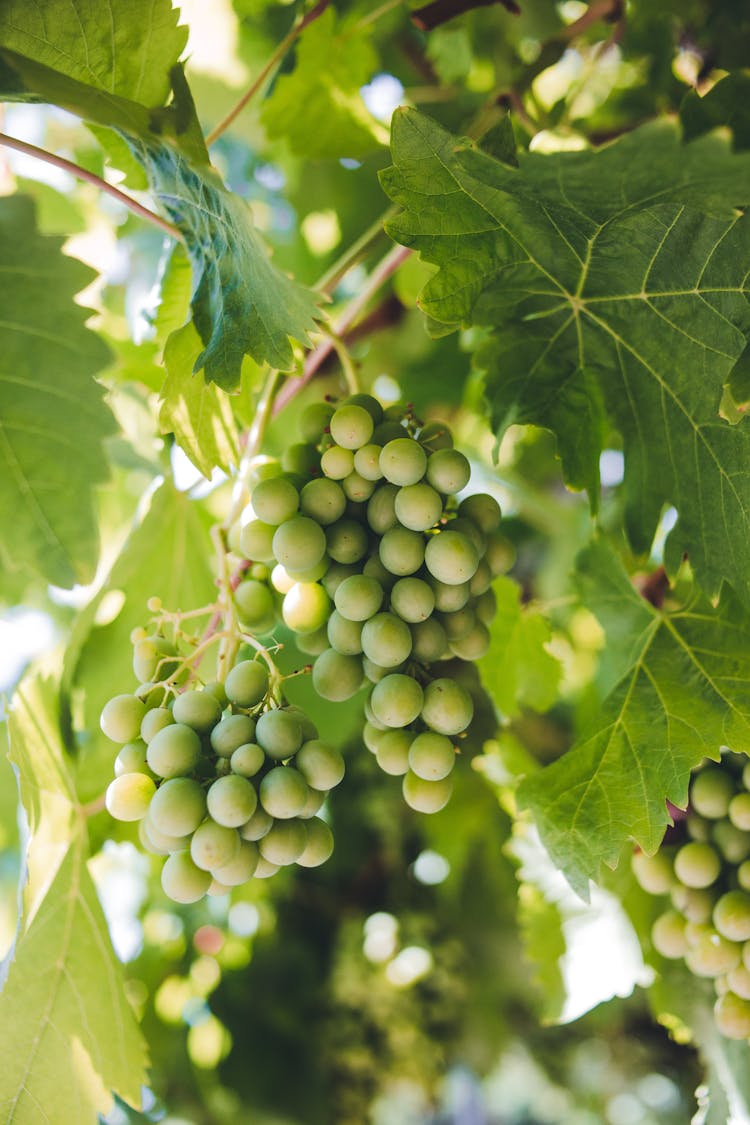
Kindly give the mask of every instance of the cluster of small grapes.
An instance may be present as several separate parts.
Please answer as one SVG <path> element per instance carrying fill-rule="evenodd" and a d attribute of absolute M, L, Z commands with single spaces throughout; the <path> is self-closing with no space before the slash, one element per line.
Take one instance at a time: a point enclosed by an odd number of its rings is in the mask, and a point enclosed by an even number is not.
<path fill-rule="evenodd" d="M 344 763 L 339 751 L 319 739 L 317 730 L 304 711 L 277 702 L 266 666 L 259 659 L 242 659 L 231 669 L 223 682 L 201 683 L 194 677 L 184 686 L 190 666 L 170 639 L 138 630 L 134 637 L 134 667 L 139 678 L 147 679 L 134 694 L 119 694 L 107 702 L 100 717 L 103 732 L 121 746 L 115 762 L 115 777 L 106 791 L 106 807 L 112 816 L 123 821 L 138 821 L 141 844 L 150 853 L 167 857 L 162 870 L 162 884 L 167 896 L 180 903 L 196 902 L 206 894 L 222 894 L 254 877 L 270 877 L 283 865 L 319 866 L 331 855 L 334 837 L 324 820 L 316 816 L 327 794 L 344 776 Z"/>
<path fill-rule="evenodd" d="M 472 698 L 460 681 L 431 666 L 455 658 L 470 663 L 486 653 L 490 642 L 488 627 L 497 609 L 491 580 L 509 566 L 508 542 L 499 534 L 501 511 L 493 496 L 474 494 L 457 503 L 454 496 L 469 484 L 471 467 L 443 423 L 422 424 L 404 407 L 383 408 L 374 397 L 358 393 L 337 407 L 325 402 L 310 405 L 300 419 L 304 443 L 292 446 L 281 463 L 264 462 L 255 483 L 237 547 L 256 572 L 235 591 L 239 614 L 250 628 L 265 627 L 273 608 L 273 596 L 258 567 L 268 566 L 271 586 L 281 597 L 280 614 L 305 652 L 315 656 L 312 675 L 314 689 L 324 699 L 337 702 L 351 698 L 367 680 L 373 685 L 367 702 L 365 740 L 386 773 L 403 776 L 403 795 L 410 806 L 422 812 L 437 812 L 450 798 L 456 750 L 453 740 L 467 729 L 473 717 Z"/>
<path fill-rule="evenodd" d="M 666 844 L 652 857 L 637 851 L 632 862 L 637 881 L 649 894 L 671 896 L 671 906 L 655 920 L 651 934 L 654 947 L 665 958 L 683 960 L 694 975 L 713 979 L 717 995 L 713 1013 L 720 1033 L 732 1039 L 750 1039 L 750 766 L 745 755 L 725 753 L 719 763 L 704 766 L 693 775 L 687 816 L 667 834 L 667 842 L 677 831 L 683 842 Z"/>

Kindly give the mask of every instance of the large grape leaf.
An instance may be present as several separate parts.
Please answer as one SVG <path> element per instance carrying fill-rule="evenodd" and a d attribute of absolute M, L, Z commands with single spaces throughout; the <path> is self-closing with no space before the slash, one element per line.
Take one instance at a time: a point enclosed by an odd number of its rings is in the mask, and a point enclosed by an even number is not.
<path fill-rule="evenodd" d="M 0 1085 L 0 1111 L 3 1121 L 26 1125 L 48 1122 L 85 1122 L 110 1109 L 114 1093 L 139 1106 L 141 1086 L 146 1081 L 147 1050 L 124 990 L 122 976 L 87 866 L 88 850 L 86 822 L 76 800 L 57 724 L 57 698 L 51 682 L 33 678 L 21 683 L 10 711 L 10 757 L 16 768 L 30 832 L 22 916 L 0 1003 L 0 1021 L 5 1030 Z"/>
<path fill-rule="evenodd" d="M 514 422 L 539 424 L 555 432 L 568 482 L 588 489 L 596 505 L 599 452 L 612 422 L 624 437 L 626 512 L 629 534 L 637 550 L 648 548 L 665 501 L 676 507 L 680 517 L 670 536 L 670 566 L 686 550 L 705 589 L 715 595 L 725 577 L 750 601 L 750 430 L 745 422 L 734 427 L 718 416 L 722 393 L 750 333 L 747 262 L 750 251 L 750 218 L 736 209 L 750 201 L 750 155 L 732 153 L 725 139 L 712 135 L 683 146 L 678 127 L 666 121 L 645 126 L 598 151 L 522 156 L 519 169 L 509 168 L 415 111 L 401 110 L 393 120 L 393 166 L 382 175 L 386 192 L 406 210 L 388 225 L 392 235 L 441 268 L 422 293 L 421 305 L 431 318 L 453 328 L 471 322 L 488 327 L 480 361 L 497 433 Z"/>
<path fill-rule="evenodd" d="M 0 523 L 4 530 L 0 552 L 3 565 L 9 568 L 34 567 L 50 582 L 63 586 L 92 579 L 98 554 L 98 537 L 94 508 L 94 487 L 109 476 L 102 440 L 117 429 L 114 419 L 104 402 L 104 390 L 92 378 L 109 360 L 108 348 L 86 325 L 88 312 L 75 303 L 73 296 L 93 280 L 92 270 L 60 252 L 63 239 L 41 235 L 36 228 L 33 203 L 23 195 L 0 199 L 0 272 L 3 296 L 0 323 L 3 344 L 0 359 Z"/>

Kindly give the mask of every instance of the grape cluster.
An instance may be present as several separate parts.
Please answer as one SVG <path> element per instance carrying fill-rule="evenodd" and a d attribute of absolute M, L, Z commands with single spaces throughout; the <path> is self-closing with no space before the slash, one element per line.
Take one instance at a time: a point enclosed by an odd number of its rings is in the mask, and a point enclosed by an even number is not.
<path fill-rule="evenodd" d="M 694 975 L 713 979 L 717 996 L 713 1013 L 720 1033 L 732 1039 L 750 1039 L 750 766 L 745 755 L 724 753 L 720 764 L 708 763 L 693 774 L 687 817 L 668 832 L 665 843 L 653 857 L 636 851 L 631 864 L 638 883 L 650 894 L 670 897 L 671 906 L 656 919 L 652 929 L 652 941 L 657 952 L 669 959 L 682 959 Z"/>
<path fill-rule="evenodd" d="M 319 739 L 317 730 L 304 711 L 275 701 L 267 668 L 259 659 L 240 659 L 222 682 L 202 684 L 194 676 L 184 688 L 189 666 L 169 639 L 139 630 L 134 637 L 134 669 L 143 682 L 134 694 L 119 694 L 106 703 L 100 718 L 103 733 L 122 746 L 115 761 L 115 777 L 106 791 L 106 806 L 113 818 L 139 822 L 140 841 L 147 851 L 166 858 L 161 875 L 164 892 L 177 903 L 193 903 L 207 894 L 222 894 L 252 878 L 267 878 L 289 863 L 313 868 L 328 859 L 334 846 L 331 830 L 318 814 L 328 792 L 342 780 L 345 765 L 339 751 Z"/>
<path fill-rule="evenodd" d="M 424 813 L 444 807 L 451 793 L 457 739 L 471 723 L 474 703 L 461 682 L 438 667 L 445 660 L 473 661 L 487 653 L 490 641 L 488 626 L 497 610 L 491 580 L 509 566 L 508 542 L 499 533 L 501 511 L 493 496 L 473 494 L 458 503 L 454 495 L 468 486 L 471 470 L 467 458 L 453 447 L 452 435 L 444 423 L 421 424 L 407 408 L 382 406 L 374 397 L 359 393 L 336 407 L 327 402 L 311 404 L 300 418 L 304 442 L 289 447 L 281 462 L 260 464 L 237 547 L 253 569 L 235 593 L 239 616 L 251 628 L 267 628 L 276 604 L 284 623 L 298 635 L 300 649 L 315 657 L 312 674 L 314 688 L 324 700 L 343 702 L 369 682 L 364 740 L 385 772 L 402 777 L 406 803 Z M 267 568 L 271 582 L 263 580 L 262 567 Z"/>

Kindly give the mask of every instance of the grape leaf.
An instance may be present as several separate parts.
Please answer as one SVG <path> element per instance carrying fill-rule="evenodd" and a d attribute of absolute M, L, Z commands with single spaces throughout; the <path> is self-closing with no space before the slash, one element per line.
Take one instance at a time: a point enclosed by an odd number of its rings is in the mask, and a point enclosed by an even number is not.
<path fill-rule="evenodd" d="M 331 7 L 307 27 L 297 46 L 296 66 L 292 72 L 279 77 L 270 96 L 264 103 L 261 119 L 270 137 L 284 137 L 295 154 L 310 158 L 339 157 L 360 157 L 388 143 L 387 130 L 368 112 L 359 90 L 378 69 L 377 57 L 365 32 L 343 25 L 337 28 L 335 10 Z"/>
<path fill-rule="evenodd" d="M 680 108 L 680 116 L 686 139 L 689 140 L 701 135 L 718 126 L 726 125 L 732 130 L 735 150 L 746 150 L 750 148 L 750 74 L 738 72 L 726 76 L 719 81 L 702 97 L 693 89 L 687 94 Z"/>
<path fill-rule="evenodd" d="M 561 673 L 560 662 L 544 647 L 550 638 L 549 625 L 537 611 L 521 608 L 519 587 L 513 580 L 501 576 L 492 583 L 497 599 L 497 614 L 490 627 L 491 643 L 489 651 L 479 662 L 482 680 L 500 711 L 507 716 L 518 715 L 521 704 L 541 711 L 548 709 L 555 700 Z"/>
<path fill-rule="evenodd" d="M 109 352 L 101 340 L 86 327 L 87 311 L 74 303 L 74 296 L 92 280 L 94 271 L 61 253 L 62 238 L 41 235 L 36 228 L 33 203 L 24 196 L 0 199 L 0 270 L 3 280 L 3 306 L 0 318 L 4 342 L 0 359 L 0 522 L 7 532 L 0 548 L 0 557 L 7 568 L 34 567 L 50 582 L 63 586 L 92 579 L 98 554 L 98 537 L 94 508 L 94 486 L 109 476 L 102 440 L 117 429 L 113 417 L 103 400 L 105 391 L 91 377 L 109 361 Z"/>
<path fill-rule="evenodd" d="M 750 752 L 750 652 L 747 644 L 750 616 L 727 589 L 716 609 L 700 594 L 683 608 L 670 612 L 656 610 L 633 589 L 617 557 L 602 543 L 595 543 L 578 558 L 587 604 L 608 631 L 609 622 L 617 620 L 621 677 L 601 705 L 600 713 L 562 758 L 523 782 L 518 790 L 519 804 L 532 810 L 545 846 L 577 892 L 585 898 L 589 879 L 598 880 L 605 864 L 614 869 L 627 842 L 633 838 L 649 855 L 655 851 L 670 821 L 666 801 L 685 809 L 690 771 L 707 756 L 718 760 L 721 745 L 729 745 L 733 750 Z"/>
<path fill-rule="evenodd" d="M 31 837 L 27 857 L 28 880 L 24 889 L 23 914 L 5 985 L 0 997 L 0 1019 L 6 1031 L 0 1085 L 0 1110 L 3 1120 L 24 1125 L 44 1121 L 85 1122 L 111 1109 L 113 1090 L 132 1105 L 139 1105 L 141 1085 L 146 1081 L 147 1050 L 124 990 L 121 972 L 110 943 L 107 928 L 87 867 L 88 849 L 86 822 L 77 804 L 58 729 L 56 695 L 50 682 L 35 678 L 22 682 L 10 712 L 11 758 L 18 772 L 21 798 L 27 813 Z"/>
<path fill-rule="evenodd" d="M 637 550 L 648 549 L 665 501 L 674 505 L 680 515 L 668 542 L 670 567 L 687 551 L 700 581 L 712 596 L 725 578 L 750 601 L 750 430 L 746 424 L 732 426 L 718 416 L 722 392 L 750 334 L 750 310 L 746 264 L 750 250 L 750 218 L 736 209 L 750 201 L 750 155 L 732 154 L 725 140 L 713 134 L 683 146 L 677 126 L 665 121 L 643 126 L 600 151 L 522 156 L 519 170 L 505 166 L 414 110 L 400 110 L 393 123 L 393 167 L 381 174 L 385 191 L 406 210 L 389 224 L 390 234 L 441 268 L 422 293 L 421 305 L 430 317 L 451 327 L 473 322 L 490 328 L 478 357 L 498 434 L 512 422 L 539 424 L 555 432 L 568 483 L 589 489 L 595 507 L 598 490 L 598 458 L 610 423 L 624 435 L 626 519 L 630 537 Z"/>

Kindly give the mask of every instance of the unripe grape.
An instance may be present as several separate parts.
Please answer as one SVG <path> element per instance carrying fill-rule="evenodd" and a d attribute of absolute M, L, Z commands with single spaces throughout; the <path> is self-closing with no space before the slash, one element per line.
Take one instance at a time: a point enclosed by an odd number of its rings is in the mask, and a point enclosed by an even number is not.
<path fill-rule="evenodd" d="M 275 527 L 255 518 L 247 523 L 242 529 L 240 536 L 240 546 L 242 554 L 245 558 L 271 564 L 274 562 L 273 539 Z"/>
<path fill-rule="evenodd" d="M 719 1033 L 728 1038 L 739 1040 L 750 1038 L 750 1001 L 729 991 L 718 998 L 714 1006 L 714 1017 Z"/>
<path fill-rule="evenodd" d="M 345 406 L 357 405 L 365 409 L 370 415 L 373 421 L 374 425 L 378 425 L 383 419 L 384 415 L 383 408 L 378 400 L 373 396 L 366 393 L 358 392 L 348 396 L 342 405 Z"/>
<path fill-rule="evenodd" d="M 140 734 L 140 727 L 146 712 L 145 704 L 135 696 L 130 694 L 121 694 L 109 700 L 103 708 L 100 719 L 100 725 L 104 734 L 114 742 L 125 743 L 137 740 Z"/>
<path fill-rule="evenodd" d="M 453 440 L 450 429 L 447 423 L 439 421 L 432 421 L 425 424 L 420 431 L 419 436 L 420 444 L 424 445 L 429 452 L 445 449 L 453 449 Z"/>
<path fill-rule="evenodd" d="M 400 437 L 386 443 L 380 453 L 379 464 L 384 477 L 393 484 L 404 486 L 415 484 L 423 478 L 427 464 L 427 457 L 424 450 L 417 441 L 408 437 Z"/>
<path fill-rule="evenodd" d="M 201 870 L 211 871 L 231 863 L 236 857 L 240 848 L 240 838 L 235 828 L 221 825 L 209 819 L 203 822 L 195 831 L 191 839 L 190 852 L 193 861 Z"/>
<path fill-rule="evenodd" d="M 274 601 L 270 590 L 265 584 L 252 579 L 247 579 L 239 584 L 234 592 L 234 600 L 238 610 L 241 621 L 251 627 L 257 628 L 259 623 L 264 624 L 268 621 L 273 619 L 274 609 Z"/>
<path fill-rule="evenodd" d="M 274 822 L 272 817 L 259 803 L 255 811 L 246 823 L 240 827 L 239 832 L 243 840 L 256 841 L 262 838 L 270 829 Z"/>
<path fill-rule="evenodd" d="M 366 720 L 363 729 L 362 739 L 366 747 L 371 753 L 375 754 L 380 741 L 384 732 Z"/>
<path fill-rule="evenodd" d="M 727 981 L 728 989 L 743 999 L 750 1000 L 750 970 L 743 964 L 729 971 L 727 975 Z"/>
<path fill-rule="evenodd" d="M 466 582 L 450 585 L 437 580 L 432 575 L 428 574 L 425 580 L 432 590 L 435 600 L 435 608 L 438 612 L 445 613 L 457 612 L 462 609 L 468 604 L 470 596 L 470 583 Z"/>
<path fill-rule="evenodd" d="M 342 655 L 356 655 L 362 652 L 361 635 L 363 626 L 361 622 L 348 620 L 335 609 L 328 620 L 327 631 L 327 637 L 329 645 Z"/>
<path fill-rule="evenodd" d="M 290 819 L 297 816 L 304 807 L 308 794 L 308 787 L 302 775 L 295 768 L 279 766 L 272 769 L 261 780 L 259 794 L 262 806 L 272 816 L 279 819 Z"/>
<path fill-rule="evenodd" d="M 354 453 L 349 449 L 336 445 L 326 450 L 321 457 L 321 470 L 327 478 L 334 480 L 343 480 L 354 469 Z"/>
<path fill-rule="evenodd" d="M 451 651 L 461 659 L 467 662 L 477 661 L 487 654 L 491 645 L 491 636 L 486 626 L 478 621 L 468 634 L 458 640 L 454 640 L 450 642 Z"/>
<path fill-rule="evenodd" d="M 717 853 L 710 845 L 698 842 L 690 842 L 679 849 L 676 855 L 674 863 L 674 871 L 680 881 L 688 887 L 699 888 L 705 888 L 713 884 L 720 874 L 721 862 Z"/>
<path fill-rule="evenodd" d="M 428 684 L 424 692 L 424 699 L 421 715 L 426 725 L 432 730 L 444 735 L 452 736 L 460 733 L 466 729 L 472 720 L 474 710 L 471 697 L 461 684 L 448 678 L 439 678 Z"/>
<path fill-rule="evenodd" d="M 448 738 L 442 735 L 429 732 L 425 732 L 417 735 L 409 748 L 408 761 L 411 771 L 424 780 L 438 781 L 448 776 L 454 766 L 456 755 L 454 747 Z"/>
<path fill-rule="evenodd" d="M 192 859 L 188 850 L 174 853 L 167 858 L 161 872 L 161 881 L 163 889 L 169 898 L 178 903 L 187 904 L 199 901 L 208 890 L 211 883 L 211 876 L 208 871 L 199 869 Z"/>
<path fill-rule="evenodd" d="M 274 864 L 266 860 L 261 854 L 254 875 L 254 879 L 262 879 L 269 878 L 276 874 L 280 869 L 279 865 Z"/>
<path fill-rule="evenodd" d="M 493 576 L 488 565 L 484 559 L 480 558 L 477 569 L 469 583 L 469 591 L 471 596 L 478 597 L 483 594 L 490 588 Z"/>
<path fill-rule="evenodd" d="M 366 554 L 368 544 L 366 531 L 359 523 L 350 519 L 341 519 L 327 528 L 325 534 L 328 553 L 335 562 L 348 565 L 357 562 Z"/>
<path fill-rule="evenodd" d="M 363 407 L 355 404 L 345 404 L 335 411 L 330 422 L 330 433 L 336 443 L 347 450 L 357 450 L 368 443 L 371 439 L 374 427 L 372 415 Z"/>
<path fill-rule="evenodd" d="M 308 482 L 304 487 L 300 495 L 300 509 L 303 515 L 313 519 L 320 525 L 327 526 L 340 518 L 344 513 L 346 505 L 346 496 L 341 486 L 334 481 L 325 477 L 321 477 Z"/>
<path fill-rule="evenodd" d="M 405 527 L 418 532 L 423 532 L 435 526 L 442 516 L 443 504 L 440 495 L 428 484 L 423 482 L 403 487 L 399 489 L 394 502 L 395 511 L 398 521 Z"/>
<path fill-rule="evenodd" d="M 315 789 L 308 787 L 308 795 L 305 804 L 298 814 L 299 819 L 308 820 L 316 815 L 320 810 L 327 796 L 327 792 L 319 791 Z"/>
<path fill-rule="evenodd" d="M 670 893 L 673 904 L 680 911 L 691 921 L 698 923 L 708 922 L 711 917 L 715 900 L 713 894 L 708 890 L 689 887 L 678 884 L 672 888 Z"/>
<path fill-rule="evenodd" d="M 259 858 L 259 851 L 256 843 L 241 840 L 239 849 L 234 859 L 227 864 L 213 870 L 212 875 L 215 880 L 226 887 L 240 886 L 247 882 L 253 875 L 257 867 Z"/>
<path fill-rule="evenodd" d="M 384 668 L 393 668 L 403 663 L 410 654 L 412 645 L 411 634 L 408 625 L 393 614 L 385 612 L 377 614 L 365 623 L 362 632 L 362 648 L 366 657 Z"/>
<path fill-rule="evenodd" d="M 690 789 L 690 805 L 698 814 L 711 819 L 718 819 L 726 816 L 728 811 L 730 802 L 734 793 L 734 783 L 729 774 L 720 768 L 709 768 L 701 771 L 694 776 Z"/>
<path fill-rule="evenodd" d="M 652 927 L 651 937 L 655 950 L 664 957 L 670 959 L 680 959 L 688 952 L 688 945 L 685 935 L 686 920 L 675 910 L 669 910 L 657 918 Z"/>
<path fill-rule="evenodd" d="M 303 776 L 311 788 L 320 791 L 327 791 L 338 785 L 343 778 L 345 770 L 344 759 L 337 749 L 317 739 L 304 742 L 295 759 L 295 766 Z"/>
<path fill-rule="evenodd" d="M 362 575 L 353 575 L 344 579 L 337 589 L 334 598 L 336 609 L 346 618 L 351 621 L 363 622 L 378 612 L 383 600 L 383 589 L 375 579 Z"/>
<path fill-rule="evenodd" d="M 391 668 L 381 666 L 364 655 L 362 658 L 362 668 L 365 676 L 371 684 L 377 684 L 386 676 L 395 671 L 404 671 L 404 665 L 397 665 Z"/>
<path fill-rule="evenodd" d="M 316 582 L 324 576 L 330 565 L 330 559 L 326 553 L 318 564 L 311 568 L 304 570 L 287 570 L 287 573 L 294 582 L 307 583 L 312 583 Z"/>
<path fill-rule="evenodd" d="M 196 830 L 205 815 L 206 801 L 204 792 L 198 782 L 185 778 L 175 778 L 164 782 L 157 790 L 151 801 L 149 809 L 149 821 L 161 832 L 168 836 L 177 837 L 187 836 Z"/>
<path fill-rule="evenodd" d="M 151 807 L 139 824 L 138 831 L 139 841 L 145 850 L 153 854 L 164 856 L 176 851 L 189 850 L 190 834 L 178 837 L 165 834 L 156 827 L 151 818 Z"/>
<path fill-rule="evenodd" d="M 472 606 L 468 604 L 461 609 L 450 613 L 444 613 L 440 615 L 440 620 L 445 630 L 450 645 L 468 636 L 477 623 L 475 614 Z"/>
<path fill-rule="evenodd" d="M 316 656 L 320 654 L 328 648 L 329 644 L 326 627 L 323 626 L 313 632 L 304 634 L 297 634 L 296 639 L 296 643 L 300 652 L 311 656 Z"/>
<path fill-rule="evenodd" d="M 478 619 L 485 625 L 490 625 L 496 615 L 497 607 L 497 602 L 495 592 L 490 588 L 483 594 L 478 597 L 475 602 L 475 611 Z"/>
<path fill-rule="evenodd" d="M 256 724 L 255 720 L 246 715 L 231 715 L 223 718 L 211 731 L 210 740 L 211 746 L 218 757 L 230 759 L 233 753 L 238 747 L 255 740 Z"/>
<path fill-rule="evenodd" d="M 390 599 L 391 609 L 403 620 L 410 623 L 415 623 L 423 621 L 430 617 L 435 605 L 434 593 L 428 584 L 420 578 L 405 577 L 398 580 L 394 585 L 390 593 Z"/>
<path fill-rule="evenodd" d="M 365 577 L 374 579 L 382 588 L 385 593 L 389 592 L 395 584 L 397 580 L 395 576 L 384 567 L 378 554 L 372 554 L 365 562 L 362 568 L 362 573 Z"/>
<path fill-rule="evenodd" d="M 415 659 L 427 663 L 431 663 L 442 658 L 447 649 L 448 641 L 444 628 L 436 618 L 432 617 L 426 621 L 411 625 L 412 641 L 412 655 Z"/>
<path fill-rule="evenodd" d="M 281 709 L 273 709 L 266 712 L 259 717 L 256 728 L 255 739 L 269 757 L 278 760 L 282 760 L 290 757 L 295 754 L 302 744 L 302 728 L 297 716 Z"/>
<path fill-rule="evenodd" d="M 174 644 L 162 636 L 150 636 L 138 641 L 134 646 L 133 653 L 133 672 L 140 681 L 161 681 L 168 679 L 179 663 Z M 176 659 L 167 659 L 171 657 Z"/>
<path fill-rule="evenodd" d="M 156 787 L 151 777 L 139 772 L 125 773 L 111 781 L 106 790 L 105 799 L 106 808 L 113 818 L 123 821 L 138 821 L 146 814 L 150 802 L 156 791 Z"/>
<path fill-rule="evenodd" d="M 245 660 L 236 664 L 227 675 L 225 682 L 225 690 L 229 701 L 240 707 L 251 708 L 258 704 L 265 696 L 268 690 L 269 678 L 268 670 L 264 664 L 256 660 Z"/>
<path fill-rule="evenodd" d="M 493 497 L 484 493 L 479 493 L 465 498 L 460 504 L 458 510 L 459 516 L 470 519 L 486 534 L 494 532 L 499 528 L 501 520 L 501 510 L 499 505 Z"/>
<path fill-rule="evenodd" d="M 350 698 L 362 687 L 363 677 L 361 661 L 355 656 L 341 654 L 332 648 L 325 651 L 317 658 L 313 667 L 312 678 L 313 687 L 321 698 L 335 702 L 340 702 Z"/>
<path fill-rule="evenodd" d="M 156 734 L 148 745 L 147 756 L 148 765 L 159 776 L 167 779 L 189 774 L 197 766 L 201 753 L 201 743 L 199 735 L 190 727 L 180 722 L 165 727 Z"/>
<path fill-rule="evenodd" d="M 383 535 L 392 528 L 396 527 L 398 522 L 395 510 L 395 499 L 399 491 L 398 487 L 392 484 L 386 483 L 377 488 L 368 502 L 366 512 L 367 523 L 376 534 Z"/>
<path fill-rule="evenodd" d="M 739 865 L 736 873 L 738 882 L 740 886 L 743 890 L 750 890 L 750 860 L 746 860 Z"/>
<path fill-rule="evenodd" d="M 163 707 L 156 707 L 146 712 L 141 723 L 140 732 L 140 737 L 145 743 L 149 743 L 157 732 L 175 721 L 171 710 Z"/>
<path fill-rule="evenodd" d="M 516 558 L 516 551 L 514 545 L 505 537 L 496 531 L 489 533 L 486 537 L 486 542 L 484 558 L 489 567 L 493 577 L 507 573 L 512 567 Z"/>
<path fill-rule="evenodd" d="M 317 443 L 305 442 L 299 442 L 286 446 L 282 454 L 281 463 L 285 474 L 293 479 L 295 484 L 300 484 L 320 469 L 320 453 L 316 447 Z"/>
<path fill-rule="evenodd" d="M 379 557 L 384 567 L 391 573 L 398 576 L 404 576 L 412 574 L 420 568 L 425 558 L 425 549 L 424 538 L 422 534 L 402 527 L 393 527 L 382 536 L 379 546 Z"/>
<path fill-rule="evenodd" d="M 686 822 L 687 832 L 691 839 L 703 842 L 710 842 L 711 836 L 712 823 L 704 818 L 692 813 L 687 816 Z"/>
<path fill-rule="evenodd" d="M 381 446 L 385 446 L 388 442 L 405 437 L 407 433 L 403 425 L 398 421 L 394 419 L 388 419 L 375 426 L 372 437 L 372 442 Z"/>
<path fill-rule="evenodd" d="M 416 719 L 422 708 L 424 696 L 421 686 L 411 677 L 398 673 L 391 673 L 374 686 L 370 702 L 374 716 L 388 727 L 400 728 L 408 725 Z"/>
<path fill-rule="evenodd" d="M 265 755 L 261 747 L 255 743 L 247 743 L 237 748 L 231 755 L 230 762 L 232 772 L 244 777 L 252 777 L 256 775 L 265 762 Z"/>
<path fill-rule="evenodd" d="M 307 831 L 306 824 L 298 819 L 288 819 L 275 822 L 268 833 L 258 843 L 260 854 L 268 861 L 279 866 L 284 866 L 294 863 L 304 850 L 307 840 Z"/>
<path fill-rule="evenodd" d="M 664 851 L 657 851 L 652 857 L 642 851 L 638 851 L 633 854 L 631 861 L 631 867 L 637 882 L 644 890 L 653 895 L 668 894 L 675 882 L 675 878 L 673 870 L 672 856 Z"/>
<path fill-rule="evenodd" d="M 176 697 L 173 707 L 173 715 L 175 722 L 189 726 L 198 733 L 207 733 L 221 720 L 222 709 L 215 697 L 205 691 L 187 690 Z"/>
<path fill-rule="evenodd" d="M 273 556 L 289 570 L 303 570 L 316 566 L 326 553 L 326 536 L 320 526 L 313 520 L 305 516 L 295 516 L 278 527 L 273 537 Z"/>
<path fill-rule="evenodd" d="M 739 864 L 750 856 L 750 834 L 739 829 L 728 820 L 722 820 L 714 822 L 713 833 L 713 842 L 727 861 L 732 864 Z"/>
<path fill-rule="evenodd" d="M 370 482 L 375 482 L 382 479 L 383 475 L 379 462 L 381 446 L 371 443 L 360 448 L 354 455 L 354 470 L 363 479 Z"/>
<path fill-rule="evenodd" d="M 471 473 L 470 465 L 466 457 L 458 451 L 453 449 L 443 449 L 432 453 L 427 462 L 426 475 L 427 480 L 433 488 L 444 494 L 454 494 L 465 488 L 469 481 Z"/>
<path fill-rule="evenodd" d="M 718 899 L 713 912 L 713 924 L 717 931 L 723 936 L 732 941 L 743 942 L 750 939 L 750 896 L 740 890 L 726 892 Z"/>
<path fill-rule="evenodd" d="M 329 403 L 322 401 L 315 401 L 305 407 L 300 416 L 298 426 L 301 437 L 307 442 L 318 442 L 321 435 L 328 427 L 335 408 Z"/>
<path fill-rule="evenodd" d="M 686 921 L 685 928 L 685 938 L 689 949 L 693 948 L 707 935 L 715 934 L 716 932 L 713 926 L 708 922 L 702 922 Z"/>
<path fill-rule="evenodd" d="M 331 598 L 335 598 L 336 591 L 345 578 L 357 572 L 357 567 L 353 564 L 344 564 L 333 562 L 329 567 L 322 579 L 321 584 Z"/>
<path fill-rule="evenodd" d="M 685 955 L 685 961 L 689 968 L 695 975 L 703 977 L 714 977 L 730 971 L 738 966 L 741 960 L 741 946 L 726 939 L 714 931 L 702 935 L 696 943 Z"/>
<path fill-rule="evenodd" d="M 448 802 L 452 793 L 453 782 L 450 776 L 437 781 L 423 780 L 410 770 L 404 777 L 402 785 L 402 791 L 404 799 L 409 806 L 416 811 L 428 814 L 440 811 Z"/>
<path fill-rule="evenodd" d="M 313 633 L 324 625 L 330 613 L 330 600 L 323 587 L 315 583 L 296 583 L 285 596 L 282 607 L 282 617 L 287 627 L 301 634 Z"/>
<path fill-rule="evenodd" d="M 347 476 L 340 484 L 347 498 L 351 501 L 357 503 L 363 503 L 371 498 L 375 489 L 375 485 L 373 481 L 368 480 L 355 471 Z"/>
<path fill-rule="evenodd" d="M 479 557 L 483 557 L 486 546 L 486 539 L 480 528 L 472 521 L 466 518 L 454 517 L 447 526 L 446 530 L 462 534 L 475 548 Z"/>
<path fill-rule="evenodd" d="M 409 766 L 409 752 L 413 737 L 411 732 L 401 729 L 384 731 L 376 746 L 375 755 L 377 763 L 384 772 L 392 776 L 402 776 L 408 772 Z"/>
<path fill-rule="evenodd" d="M 433 535 L 428 541 L 425 551 L 425 564 L 432 575 L 440 581 L 449 585 L 457 585 L 469 581 L 476 571 L 479 559 L 475 546 L 460 532 L 445 530 Z"/>
<path fill-rule="evenodd" d="M 729 805 L 728 810 L 729 819 L 736 828 L 746 832 L 750 832 L 750 793 L 746 792 L 735 794 Z"/>
<path fill-rule="evenodd" d="M 305 846 L 301 854 L 295 859 L 298 865 L 307 868 L 311 868 L 319 866 L 328 860 L 332 853 L 334 845 L 333 835 L 328 825 L 319 818 L 315 817 L 306 822 L 307 836 Z"/>
<path fill-rule="evenodd" d="M 299 507 L 299 494 L 292 484 L 282 476 L 260 482 L 253 490 L 251 500 L 252 506 L 258 518 L 269 525 L 278 526 L 295 515 Z"/>
<path fill-rule="evenodd" d="M 238 828 L 249 820 L 257 805 L 257 795 L 251 783 L 245 778 L 235 774 L 231 774 L 219 778 L 212 783 L 207 792 L 207 807 L 209 815 L 217 824 L 232 828 Z"/>
<path fill-rule="evenodd" d="M 114 762 L 114 772 L 116 777 L 131 773 L 142 773 L 148 776 L 153 776 L 147 764 L 146 757 L 146 744 L 141 740 L 125 744 L 121 749 Z"/>

